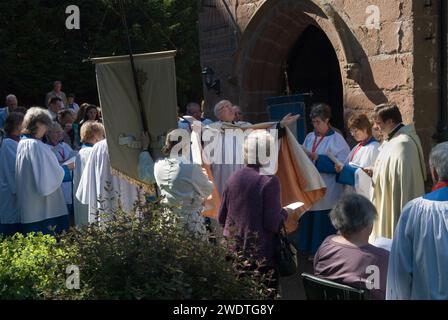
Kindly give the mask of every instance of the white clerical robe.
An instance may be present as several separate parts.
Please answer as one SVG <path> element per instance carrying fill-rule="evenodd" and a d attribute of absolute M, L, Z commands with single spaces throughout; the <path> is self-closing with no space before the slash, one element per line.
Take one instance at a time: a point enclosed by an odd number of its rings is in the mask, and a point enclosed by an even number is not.
<path fill-rule="evenodd" d="M 350 151 L 349 147 L 343 136 L 332 129 L 330 129 L 327 135 L 323 138 L 319 136 L 316 139 L 316 135 L 314 131 L 309 133 L 304 140 L 303 146 L 310 152 L 316 152 L 322 158 L 326 157 L 329 151 L 338 160 L 342 163 L 345 161 Z M 335 163 L 323 165 L 328 170 L 322 171 L 318 164 L 317 167 L 327 188 L 326 195 L 309 210 L 314 211 L 320 211 L 332 209 L 336 203 L 341 197 L 343 193 L 343 185 L 336 183 L 336 172 L 334 168 Z"/>
<path fill-rule="evenodd" d="M 238 141 L 238 137 L 234 137 L 225 134 L 225 129 L 228 124 L 232 130 L 241 127 L 252 125 L 247 122 L 238 122 L 234 124 L 219 121 L 204 127 L 203 131 L 202 138 L 207 140 L 204 143 L 204 150 L 214 150 L 215 152 L 209 160 L 211 162 L 210 167 L 213 174 L 215 184 L 220 195 L 222 194 L 225 184 L 230 176 L 236 171 L 245 167 L 243 150 L 244 144 L 244 140 Z M 213 137 L 209 141 L 208 137 Z"/>
<path fill-rule="evenodd" d="M 61 142 L 54 146 L 50 145 L 51 149 L 56 156 L 61 166 L 64 162 L 77 155 L 77 152 L 72 149 L 66 142 Z M 72 180 L 68 181 L 64 181 L 61 186 L 66 204 L 73 204 L 72 195 Z M 72 173 L 70 170 L 70 176 Z"/>
<path fill-rule="evenodd" d="M 420 141 L 416 133 L 413 125 L 408 125 L 400 129 L 393 138 L 383 143 L 380 148 L 380 151 L 374 166 L 372 179 L 374 188 L 372 200 L 378 212 L 378 218 L 375 223 L 371 239 L 378 237 L 393 238 L 394 230 L 402 210 L 406 203 L 424 194 L 424 181 L 426 177 L 426 169 Z"/>
<path fill-rule="evenodd" d="M 19 212 L 21 223 L 28 224 L 62 216 L 68 214 L 61 186 L 65 174 L 56 157 L 48 145 L 39 140 L 30 138 L 24 138 L 18 143 L 16 165 L 16 183 L 17 197 L 19 208 Z"/>
<path fill-rule="evenodd" d="M 362 168 L 373 167 L 378 156 L 379 152 L 379 147 L 380 145 L 378 141 L 372 141 L 365 145 L 360 147 L 360 144 L 357 145 L 352 149 L 345 162 L 347 164 L 352 163 Z M 372 180 L 362 169 L 358 168 L 355 172 L 355 186 L 345 186 L 346 192 L 355 192 L 365 197 L 370 200 L 373 194 Z"/>
<path fill-rule="evenodd" d="M 15 171 L 16 154 L 17 152 L 18 142 L 9 138 L 4 138 L 0 146 L 0 224 L 15 224 L 20 222 L 16 194 Z"/>
<path fill-rule="evenodd" d="M 403 210 L 396 228 L 389 260 L 386 299 L 398 300 L 409 299 L 427 300 L 429 299 L 448 300 L 448 186 L 407 203 Z"/>
<path fill-rule="evenodd" d="M 94 146 L 83 144 L 76 157 L 75 166 L 73 173 L 73 190 L 77 191 L 80 182 L 83 171 L 90 156 L 93 148 L 92 147 Z M 74 196 L 74 215 L 75 225 L 80 226 L 87 225 L 89 222 L 89 214 L 88 205 L 82 203 Z"/>
<path fill-rule="evenodd" d="M 77 199 L 82 203 L 89 205 L 89 223 L 97 221 L 98 213 L 103 214 L 113 214 L 120 206 L 126 212 L 131 212 L 135 203 L 138 199 L 138 188 L 125 180 L 112 173 L 108 151 L 107 141 L 104 139 L 94 146 L 83 171 L 76 194 Z"/>

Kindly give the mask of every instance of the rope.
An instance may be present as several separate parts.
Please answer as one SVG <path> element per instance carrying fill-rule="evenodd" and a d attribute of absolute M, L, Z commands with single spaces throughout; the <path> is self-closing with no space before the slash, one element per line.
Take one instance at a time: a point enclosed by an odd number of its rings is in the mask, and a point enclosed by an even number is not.
<path fill-rule="evenodd" d="M 128 43 L 129 54 L 131 66 L 134 82 L 135 91 L 136 91 L 139 108 L 142 125 L 144 131 L 150 133 L 146 122 L 146 116 L 141 97 L 141 95 L 138 84 L 138 80 L 134 62 L 133 55 L 132 46 L 128 27 L 126 17 L 126 13 L 124 5 L 124 0 L 119 1 L 120 5 L 122 22 L 126 32 Z M 160 196 L 159 195 L 156 183 L 154 187 L 156 191 L 156 197 Z"/>
<path fill-rule="evenodd" d="M 93 53 L 96 46 L 97 40 L 98 40 L 98 36 L 101 32 L 103 28 L 104 23 L 107 15 L 108 11 L 110 8 L 109 4 L 106 4 L 106 9 L 103 15 L 97 35 L 94 40 L 93 44 L 88 57 L 87 59 L 83 60 L 83 62 L 86 61 L 90 61 L 91 58 Z"/>
<path fill-rule="evenodd" d="M 133 57 L 132 46 L 129 31 L 126 18 L 126 14 L 124 4 L 124 0 L 120 0 L 119 3 L 120 3 L 121 15 L 123 26 L 126 32 L 128 42 L 128 46 L 132 75 L 133 73 L 134 86 L 137 96 L 142 125 L 145 132 L 148 132 L 148 127 L 145 120 L 146 119 L 145 110 L 144 110 L 140 92 L 138 84 L 138 80 Z"/>

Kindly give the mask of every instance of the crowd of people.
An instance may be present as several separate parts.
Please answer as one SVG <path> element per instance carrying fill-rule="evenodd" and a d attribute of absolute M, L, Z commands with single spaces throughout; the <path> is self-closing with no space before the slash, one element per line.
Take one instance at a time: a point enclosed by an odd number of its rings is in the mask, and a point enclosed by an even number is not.
<path fill-rule="evenodd" d="M 18 106 L 18 98 L 12 94 L 6 96 L 6 106 L 0 109 L 0 127 L 1 131 L 0 154 L 0 234 L 11 235 L 17 232 L 43 231 L 43 233 L 60 232 L 74 224 L 75 210 L 73 203 L 77 203 L 73 193 L 82 173 L 82 165 L 86 163 L 86 150 L 105 137 L 104 129 L 101 123 L 100 109 L 93 104 L 83 103 L 80 108 L 74 101 L 74 94 L 69 94 L 67 100 L 60 81 L 55 81 L 53 90 L 46 95 L 45 108 L 35 107 L 27 108 Z M 77 208 L 77 217 L 81 217 Z"/>
<path fill-rule="evenodd" d="M 372 119 L 364 114 L 354 114 L 347 121 L 349 132 L 357 143 L 351 150 L 342 133 L 331 125 L 331 107 L 323 102 L 312 106 L 310 113 L 313 130 L 307 135 L 301 148 L 326 186 L 326 192 L 298 221 L 297 230 L 290 235 L 297 248 L 314 261 L 315 275 L 359 288 L 369 288 L 369 267 L 374 266 L 379 270 L 379 285 L 372 290 L 372 299 L 448 299 L 448 280 L 443 271 L 448 264 L 448 142 L 436 145 L 430 155 L 429 164 L 434 185 L 432 192 L 425 195 L 426 166 L 420 141 L 413 125 L 404 125 L 399 108 L 394 103 L 375 106 Z M 57 80 L 45 99 L 45 107 L 20 108 L 14 95 L 6 96 L 6 107 L 0 110 L 0 127 L 2 131 L 0 146 L 0 234 L 7 235 L 39 231 L 46 233 L 61 232 L 74 225 L 82 226 L 99 220 L 97 211 L 107 204 L 113 209 L 118 198 L 122 202 L 124 210 L 132 210 L 132 204 L 139 198 L 136 186 L 112 173 L 100 108 L 90 104 L 76 105 L 73 93 L 67 96 L 61 91 L 61 83 Z M 138 171 L 139 179 L 151 184 L 156 183 L 165 203 L 172 205 L 182 224 L 190 231 L 207 240 L 210 230 L 237 241 L 234 249 L 243 250 L 255 246 L 261 272 L 273 275 L 273 287 L 277 285 L 275 253 L 278 233 L 296 210 L 282 204 L 282 188 L 278 176 L 261 174 L 261 168 L 267 165 L 266 159 L 257 158 L 249 163 L 248 156 L 261 149 L 272 153 L 273 138 L 266 129 L 255 129 L 253 143 L 226 138 L 223 133 L 226 128 L 245 128 L 251 124 L 245 121 L 242 109 L 223 99 L 214 106 L 215 121 L 205 118 L 200 103 L 188 103 L 186 113 L 178 118 L 178 127 L 191 133 L 195 130 L 195 123 L 200 122 L 202 131 L 211 130 L 215 135 L 214 143 L 219 143 L 223 159 L 230 153 L 235 157 L 237 149 L 243 150 L 245 163 L 220 161 L 207 168 L 172 150 L 192 149 L 192 141 L 179 138 L 175 130 L 167 134 L 162 159 L 154 159 L 150 153 L 150 139 L 148 133 L 142 133 Z M 280 122 L 270 124 L 270 128 L 279 131 L 275 139 L 282 140 L 287 134 L 288 126 L 298 120 L 297 116 L 287 115 Z M 220 199 L 216 219 L 205 219 L 203 213 L 207 209 L 207 201 L 215 191 Z M 373 136 L 374 128 L 382 133 L 383 141 L 377 141 Z M 120 197 L 107 197 L 109 185 Z"/>

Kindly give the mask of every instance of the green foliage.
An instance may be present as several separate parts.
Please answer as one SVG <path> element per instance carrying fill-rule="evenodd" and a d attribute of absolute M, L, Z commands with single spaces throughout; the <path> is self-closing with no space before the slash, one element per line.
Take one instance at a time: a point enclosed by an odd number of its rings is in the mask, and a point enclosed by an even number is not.
<path fill-rule="evenodd" d="M 83 59 L 90 57 L 128 54 L 128 45 L 120 14 L 120 7 L 117 0 L 40 0 L 0 1 L 0 56 L 2 60 L 0 67 L 0 93 L 2 97 L 9 93 L 14 93 L 18 96 L 20 105 L 42 104 L 46 93 L 52 89 L 52 80 L 62 80 L 65 93 L 73 92 L 77 94 L 78 103 L 88 101 L 93 103 L 97 102 L 97 96 L 94 66 L 89 63 L 82 63 Z M 184 105 L 191 100 L 199 100 L 202 95 L 199 60 L 197 0 L 125 0 L 126 14 L 134 53 L 139 53 L 177 49 L 176 64 L 178 95 L 178 104 Z M 65 28 L 65 21 L 68 16 L 65 12 L 67 5 L 77 5 L 80 10 L 81 23 L 80 30 L 69 30 Z"/>
<path fill-rule="evenodd" d="M 17 235 L 2 242 L 0 256 L 0 283 L 7 284 L 0 298 L 93 299 L 262 299 L 268 297 L 269 292 L 265 285 L 265 277 L 256 270 L 247 269 L 249 261 L 240 254 L 232 254 L 220 240 L 213 244 L 184 228 L 172 209 L 158 202 L 150 202 L 135 209 L 136 214 L 128 214 L 118 211 L 111 217 L 100 217 L 101 223 L 92 224 L 88 227 L 72 229 L 58 240 L 49 236 L 23 236 Z M 65 287 L 66 276 L 65 268 L 70 265 L 77 265 L 80 271 L 80 290 L 70 290 Z"/>
<path fill-rule="evenodd" d="M 68 259 L 70 250 L 58 247 L 56 240 L 53 236 L 32 233 L 25 236 L 17 234 L 0 242 L 0 297 L 3 299 L 40 299 L 45 298 L 49 291 L 58 291 L 65 283 L 56 283 L 54 280 L 54 274 L 58 274 L 62 272 L 62 262 Z"/>
<path fill-rule="evenodd" d="M 226 247 L 220 244 L 214 245 L 181 226 L 177 217 L 171 213 L 170 209 L 158 203 L 151 203 L 137 209 L 138 214 L 131 215 L 117 212 L 111 220 L 100 225 L 94 224 L 87 228 L 74 230 L 63 238 L 67 246 L 77 246 L 77 254 L 74 261 L 66 261 L 79 266 L 81 277 L 81 291 L 66 291 L 63 298 L 72 299 L 84 298 L 95 299 L 248 299 L 264 298 L 268 293 L 262 281 L 263 277 L 256 272 L 245 272 L 245 276 L 241 278 L 241 271 L 246 260 L 241 257 L 230 257 Z"/>

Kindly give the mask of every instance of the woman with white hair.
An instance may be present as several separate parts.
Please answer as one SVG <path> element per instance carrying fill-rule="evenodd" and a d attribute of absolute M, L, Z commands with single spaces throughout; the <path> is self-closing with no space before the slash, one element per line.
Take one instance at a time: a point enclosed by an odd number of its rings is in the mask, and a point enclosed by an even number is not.
<path fill-rule="evenodd" d="M 175 129 L 167 134 L 165 145 L 162 150 L 166 157 L 161 159 L 154 163 L 148 151 L 149 145 L 149 137 L 146 133 L 142 137 L 142 145 L 143 151 L 140 156 L 138 171 L 141 179 L 150 183 L 156 182 L 161 191 L 161 195 L 164 197 L 163 202 L 174 207 L 175 212 L 179 215 L 181 223 L 185 225 L 188 229 L 202 237 L 206 238 L 207 233 L 202 214 L 204 202 L 213 190 L 213 184 L 208 178 L 199 164 L 190 163 L 190 161 L 186 155 L 190 146 L 190 140 L 188 135 L 184 135 L 185 131 L 181 129 Z"/>
<path fill-rule="evenodd" d="M 45 234 L 54 232 L 59 233 L 68 228 L 69 224 L 68 214 L 61 187 L 65 174 L 64 170 L 60 165 L 55 155 L 49 146 L 45 144 L 41 141 L 52 122 L 48 111 L 38 107 L 34 107 L 29 109 L 25 116 L 22 126 L 23 128 L 23 137 L 18 145 L 16 164 L 16 178 L 18 201 L 22 227 L 24 233 L 40 231 Z"/>
<path fill-rule="evenodd" d="M 327 237 L 319 248 L 315 256 L 314 263 L 314 271 L 315 275 L 326 279 L 348 285 L 360 289 L 371 289 L 368 285 L 369 278 L 372 274 L 370 270 L 376 272 L 373 276 L 374 283 L 372 285 L 371 298 L 381 300 L 385 300 L 387 267 L 389 254 L 387 250 L 369 244 L 369 237 L 372 231 L 374 222 L 377 217 L 376 209 L 368 199 L 358 194 L 348 194 L 340 200 L 330 214 L 331 222 L 338 232 L 338 234 Z"/>
<path fill-rule="evenodd" d="M 274 260 L 275 248 L 277 244 L 276 236 L 287 218 L 289 209 L 282 208 L 281 204 L 280 185 L 279 177 L 272 175 L 262 174 L 264 168 L 270 166 L 270 154 L 275 152 L 271 149 L 275 142 L 272 136 L 264 130 L 256 130 L 249 135 L 244 147 L 245 167 L 235 172 L 227 181 L 225 185 L 217 221 L 224 227 L 224 237 L 237 241 L 235 251 L 242 251 L 249 255 L 254 254 L 262 267 L 258 270 L 263 273 L 273 272 L 274 283 L 267 284 L 273 288 L 278 286 L 275 280 L 277 278 L 276 265 Z"/>

